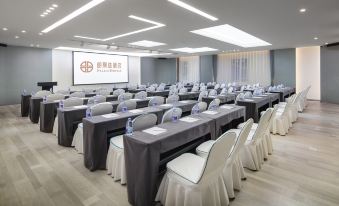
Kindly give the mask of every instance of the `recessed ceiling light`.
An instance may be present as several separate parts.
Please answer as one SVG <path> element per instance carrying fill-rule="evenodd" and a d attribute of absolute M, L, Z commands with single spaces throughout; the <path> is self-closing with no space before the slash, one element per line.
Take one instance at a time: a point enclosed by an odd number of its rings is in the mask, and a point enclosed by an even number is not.
<path fill-rule="evenodd" d="M 34 44 L 30 44 L 30 47 L 34 47 Z"/>
<path fill-rule="evenodd" d="M 170 50 L 179 52 L 190 53 L 197 53 L 204 52 L 217 51 L 217 49 L 207 47 L 193 48 L 187 47 L 182 48 L 170 49 Z"/>
<path fill-rule="evenodd" d="M 223 25 L 217 26 L 196 30 L 190 32 L 201 35 L 207 37 L 211 38 L 228 43 L 247 48 L 248 47 L 252 47 L 267 46 L 271 45 L 271 44 L 256 37 L 243 31 L 232 26 L 227 24 Z"/>
<path fill-rule="evenodd" d="M 26 31 L 24 30 L 20 31 L 23 33 L 26 33 Z"/>
<path fill-rule="evenodd" d="M 38 45 L 37 43 L 36 47 L 40 47 L 39 43 Z"/>
<path fill-rule="evenodd" d="M 130 18 L 141 21 L 149 23 L 155 25 L 153 26 L 138 30 L 115 36 L 103 39 L 96 38 L 83 36 L 76 35 L 73 37 L 79 38 L 93 40 L 104 41 L 108 41 L 114 39 L 123 37 L 138 33 L 144 32 L 150 30 L 155 29 L 166 26 L 167 25 L 158 22 L 147 19 L 140 17 L 132 15 L 130 15 L 129 18 Z"/>
<path fill-rule="evenodd" d="M 300 13 L 305 13 L 306 12 L 306 8 L 302 8 L 298 11 L 300 11 Z"/>
<path fill-rule="evenodd" d="M 39 15 L 42 17 L 45 17 L 45 15 L 43 14 Z"/>
<path fill-rule="evenodd" d="M 48 9 L 47 8 L 46 12 L 49 13 L 52 11 Z"/>
<path fill-rule="evenodd" d="M 190 5 L 178 0 L 167 0 L 170 2 L 179 6 L 192 12 L 200 15 L 204 17 L 213 21 L 217 21 L 219 19 L 202 11 Z"/>
<path fill-rule="evenodd" d="M 15 39 L 21 38 L 19 36 L 15 36 Z"/>
<path fill-rule="evenodd" d="M 1 29 L 4 31 L 5 31 L 9 30 L 6 28 Z"/>
<path fill-rule="evenodd" d="M 318 40 L 318 37 L 314 37 L 314 40 Z"/>
<path fill-rule="evenodd" d="M 330 44 L 326 42 L 325 45 L 326 45 Z"/>
<path fill-rule="evenodd" d="M 40 32 L 39 34 L 40 36 L 44 34 Z"/>
<path fill-rule="evenodd" d="M 54 10 L 56 8 L 53 7 L 49 7 L 49 10 Z"/>
<path fill-rule="evenodd" d="M 46 12 L 44 12 L 43 15 L 48 15 L 48 13 Z"/>
<path fill-rule="evenodd" d="M 55 8 L 57 8 L 59 6 L 56 4 L 51 5 Z"/>
<path fill-rule="evenodd" d="M 53 24 L 42 31 L 43 33 L 47 33 L 52 30 L 69 21 L 87 11 L 105 1 L 106 0 L 93 0 L 76 10 L 71 13 Z M 55 7 L 54 4 L 53 6 Z"/>
<path fill-rule="evenodd" d="M 155 42 L 154 41 L 142 40 L 143 41 L 132 42 L 134 43 L 129 43 L 129 45 L 139 46 L 144 47 L 154 47 L 163 45 L 167 45 L 165 43 Z"/>

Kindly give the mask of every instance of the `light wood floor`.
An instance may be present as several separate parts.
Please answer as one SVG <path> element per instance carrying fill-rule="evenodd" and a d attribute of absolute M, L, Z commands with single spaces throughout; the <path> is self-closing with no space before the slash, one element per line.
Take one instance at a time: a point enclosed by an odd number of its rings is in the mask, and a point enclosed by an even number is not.
<path fill-rule="evenodd" d="M 39 132 L 38 126 L 31 124 L 28 118 L 19 117 L 20 107 L 16 106 L 0 106 L 0 206 L 21 205 L 120 205 L 128 205 L 126 187 L 115 182 L 103 171 L 89 172 L 83 165 L 83 158 L 72 149 L 58 146 L 55 136 Z M 274 153 L 264 165 L 262 170 L 258 172 L 247 172 L 249 178 L 244 182 L 242 191 L 236 194 L 236 199 L 231 202 L 231 206 L 259 206 L 270 205 L 274 206 L 297 205 L 311 206 L 316 205 L 339 205 L 339 105 L 327 104 L 316 102 L 310 102 L 309 106 L 294 125 L 287 136 L 273 136 Z"/>

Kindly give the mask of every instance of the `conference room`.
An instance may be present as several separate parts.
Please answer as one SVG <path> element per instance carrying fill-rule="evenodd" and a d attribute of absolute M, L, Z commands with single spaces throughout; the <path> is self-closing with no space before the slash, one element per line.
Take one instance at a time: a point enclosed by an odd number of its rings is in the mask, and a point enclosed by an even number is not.
<path fill-rule="evenodd" d="M 213 206 L 339 205 L 339 105 L 339 67 L 339 2 L 335 0 L 269 0 L 208 0 L 44 0 L 0 0 L 0 205 L 64 205 Z"/>

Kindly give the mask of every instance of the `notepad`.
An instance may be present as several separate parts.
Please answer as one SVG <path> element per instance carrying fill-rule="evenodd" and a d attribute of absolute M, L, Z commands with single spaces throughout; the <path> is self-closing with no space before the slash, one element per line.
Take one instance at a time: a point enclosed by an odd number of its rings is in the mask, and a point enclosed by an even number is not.
<path fill-rule="evenodd" d="M 178 120 L 190 123 L 198 121 L 199 119 L 194 118 L 190 117 L 185 117 Z"/>
<path fill-rule="evenodd" d="M 179 101 L 182 103 L 189 103 L 191 101 Z"/>
<path fill-rule="evenodd" d="M 58 103 L 62 100 L 54 100 L 55 103 Z"/>
<path fill-rule="evenodd" d="M 260 97 L 256 96 L 251 98 L 257 99 L 260 99 L 264 97 Z"/>
<path fill-rule="evenodd" d="M 168 107 L 172 107 L 174 105 L 170 104 L 163 104 L 159 106 Z"/>
<path fill-rule="evenodd" d="M 144 130 L 143 131 L 143 132 L 153 135 L 158 135 L 166 132 L 168 130 L 158 127 L 154 127 Z"/>
<path fill-rule="evenodd" d="M 74 108 L 78 109 L 87 108 L 87 106 L 85 105 L 80 105 L 78 106 L 74 106 Z"/>
<path fill-rule="evenodd" d="M 213 111 L 207 110 L 209 111 L 205 111 L 201 113 L 212 115 L 218 114 L 218 112 L 217 111 Z"/>
<path fill-rule="evenodd" d="M 135 110 L 132 110 L 128 111 L 135 114 L 136 113 L 142 113 L 144 111 L 140 109 L 133 109 Z"/>
<path fill-rule="evenodd" d="M 219 108 L 228 109 L 233 109 L 235 107 L 232 106 L 224 105 Z"/>
<path fill-rule="evenodd" d="M 251 99 L 244 99 L 244 101 L 254 102 L 253 101 L 255 100 Z"/>
<path fill-rule="evenodd" d="M 102 115 L 102 117 L 107 118 L 114 118 L 119 116 L 119 115 L 115 113 L 112 113 L 108 114 Z"/>

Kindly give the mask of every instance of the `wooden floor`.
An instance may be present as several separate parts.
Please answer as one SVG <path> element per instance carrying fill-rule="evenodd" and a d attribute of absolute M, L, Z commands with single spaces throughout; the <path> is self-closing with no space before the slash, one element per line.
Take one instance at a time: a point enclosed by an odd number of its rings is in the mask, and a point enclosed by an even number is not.
<path fill-rule="evenodd" d="M 103 171 L 89 172 L 83 165 L 83 158 L 72 149 L 58 146 L 56 136 L 39 132 L 38 126 L 31 124 L 28 118 L 19 117 L 20 107 L 16 106 L 0 106 L 0 206 L 21 205 L 101 205 L 129 205 L 127 201 L 126 187 L 115 182 Z M 247 172 L 249 178 L 244 182 L 242 191 L 236 194 L 236 199 L 231 202 L 231 206 L 259 206 L 270 205 L 275 206 L 296 205 L 313 206 L 339 205 L 339 105 L 327 104 L 316 102 L 310 102 L 309 106 L 294 125 L 287 136 L 273 136 L 274 153 L 264 165 L 262 170 L 258 172 Z"/>

